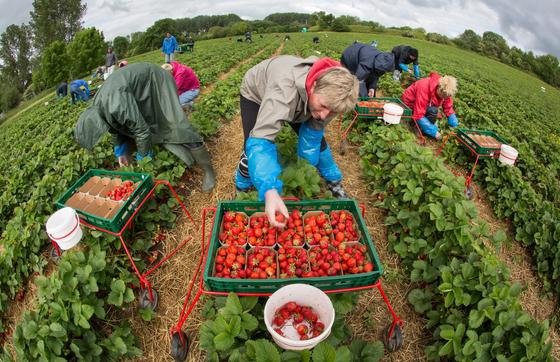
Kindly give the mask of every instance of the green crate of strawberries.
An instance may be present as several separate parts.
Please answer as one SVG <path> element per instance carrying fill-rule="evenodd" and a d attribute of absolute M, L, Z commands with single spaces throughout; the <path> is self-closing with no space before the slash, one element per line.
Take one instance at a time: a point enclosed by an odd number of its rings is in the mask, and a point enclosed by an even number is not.
<path fill-rule="evenodd" d="M 323 290 L 333 290 L 373 285 L 381 276 L 383 271 L 378 254 L 372 241 L 357 203 L 353 200 L 312 200 L 308 201 L 287 201 L 289 216 L 284 229 L 271 228 L 264 212 L 264 203 L 248 201 L 223 201 L 218 204 L 204 271 L 204 282 L 209 290 L 227 292 L 273 292 L 282 286 L 294 283 L 304 283 L 315 286 Z"/>

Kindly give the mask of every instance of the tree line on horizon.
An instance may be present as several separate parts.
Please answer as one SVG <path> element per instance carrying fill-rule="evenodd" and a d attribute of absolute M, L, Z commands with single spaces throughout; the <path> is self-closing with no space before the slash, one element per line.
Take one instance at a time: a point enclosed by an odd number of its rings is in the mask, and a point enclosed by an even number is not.
<path fill-rule="evenodd" d="M 29 24 L 9 25 L 0 37 L 0 80 L 5 85 L 0 91 L 0 112 L 4 112 L 17 106 L 22 99 L 29 98 L 63 81 L 85 76 L 93 69 L 103 64 L 107 47 L 111 45 L 120 59 L 140 54 L 160 48 L 164 33 L 169 32 L 175 35 L 179 43 L 183 43 L 189 35 L 196 40 L 238 36 L 248 31 L 258 33 L 282 33 L 299 32 L 304 27 L 317 31 L 389 33 L 402 36 L 455 46 L 478 53 L 536 75 L 544 81 L 556 87 L 560 87 L 560 70 L 558 58 L 552 55 L 535 56 L 532 51 L 526 52 L 516 47 L 510 47 L 501 35 L 488 31 L 480 35 L 469 29 L 452 39 L 440 34 L 426 31 L 422 28 L 398 27 L 386 27 L 374 21 L 365 21 L 353 16 L 344 15 L 336 17 L 323 11 L 310 14 L 298 13 L 273 13 L 261 20 L 246 21 L 235 14 L 219 15 L 202 15 L 191 18 L 165 19 L 158 20 L 144 31 L 117 36 L 111 41 L 106 41 L 102 32 L 94 28 L 83 29 L 81 22 L 88 6 L 80 0 L 34 0 Z"/>

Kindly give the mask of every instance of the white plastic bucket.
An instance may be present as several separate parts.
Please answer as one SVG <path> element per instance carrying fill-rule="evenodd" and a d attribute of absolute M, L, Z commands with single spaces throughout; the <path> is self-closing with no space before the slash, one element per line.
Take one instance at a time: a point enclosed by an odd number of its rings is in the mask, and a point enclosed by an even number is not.
<path fill-rule="evenodd" d="M 79 218 L 75 210 L 69 207 L 65 207 L 57 211 L 50 216 L 46 223 L 46 230 L 50 239 L 57 243 L 61 250 L 65 250 L 69 249 L 76 245 L 81 240 L 83 233 L 79 222 Z"/>
<path fill-rule="evenodd" d="M 505 164 L 510 166 L 514 165 L 515 162 L 518 156 L 518 151 L 514 148 L 508 145 L 502 143 L 500 151 L 499 160 L 499 161 Z"/>
<path fill-rule="evenodd" d="M 275 343 L 282 348 L 288 350 L 298 350 L 311 349 L 329 336 L 334 322 L 335 316 L 334 308 L 328 296 L 321 290 L 313 286 L 305 284 L 290 284 L 279 289 L 270 296 L 265 305 L 264 312 L 264 316 L 265 324 Z M 297 336 L 297 332 L 291 327 L 285 331 L 292 330 L 292 337 L 287 333 L 283 337 L 275 331 L 272 325 L 275 312 L 285 304 L 291 301 L 295 302 L 300 305 L 310 306 L 317 314 L 319 320 L 323 323 L 325 327 L 322 333 L 316 337 L 307 340 L 291 339 Z"/>
<path fill-rule="evenodd" d="M 386 103 L 383 107 L 384 110 L 383 115 L 383 121 L 389 124 L 399 124 L 400 122 L 401 117 L 404 111 L 403 107 L 395 103 Z"/>

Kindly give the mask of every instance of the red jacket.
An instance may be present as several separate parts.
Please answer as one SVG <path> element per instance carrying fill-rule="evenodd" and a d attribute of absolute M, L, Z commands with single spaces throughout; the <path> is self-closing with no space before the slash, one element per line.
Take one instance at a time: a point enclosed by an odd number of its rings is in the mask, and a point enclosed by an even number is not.
<path fill-rule="evenodd" d="M 177 62 L 171 62 L 173 69 L 172 74 L 175 81 L 177 87 L 177 91 L 179 95 L 187 91 L 200 88 L 200 83 L 194 71 L 189 67 Z"/>
<path fill-rule="evenodd" d="M 451 97 L 440 99 L 436 92 L 440 76 L 437 72 L 431 72 L 429 77 L 416 81 L 405 90 L 402 96 L 402 100 L 404 104 L 413 110 L 413 114 L 412 118 L 415 120 L 421 119 L 426 113 L 427 108 L 430 106 L 442 107 L 445 115 L 449 116 L 455 112 L 453 108 L 453 101 Z"/>

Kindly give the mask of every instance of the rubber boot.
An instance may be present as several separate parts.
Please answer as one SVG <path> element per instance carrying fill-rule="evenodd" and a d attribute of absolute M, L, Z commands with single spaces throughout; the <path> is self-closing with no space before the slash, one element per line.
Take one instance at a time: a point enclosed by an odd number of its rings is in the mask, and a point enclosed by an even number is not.
<path fill-rule="evenodd" d="M 202 146 L 195 148 L 190 149 L 190 151 L 197 164 L 203 169 L 204 173 L 202 184 L 202 191 L 206 193 L 211 191 L 214 187 L 216 182 L 215 175 L 210 156 L 204 144 Z"/>

